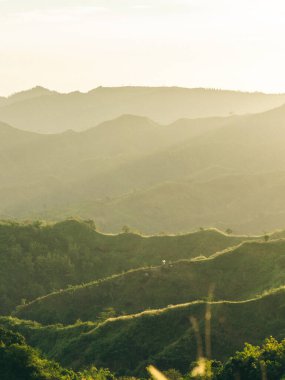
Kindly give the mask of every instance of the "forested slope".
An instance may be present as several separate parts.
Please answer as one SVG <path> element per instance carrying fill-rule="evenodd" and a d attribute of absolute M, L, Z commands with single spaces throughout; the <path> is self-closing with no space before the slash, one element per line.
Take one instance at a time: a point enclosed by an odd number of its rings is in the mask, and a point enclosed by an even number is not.
<path fill-rule="evenodd" d="M 37 222 L 29 224 L 5 223 L 0 224 L 0 313 L 9 313 L 19 304 L 70 285 L 76 285 L 120 273 L 129 269 L 152 265 L 158 265 L 164 260 L 174 260 L 191 258 L 201 255 L 207 256 L 231 246 L 238 244 L 248 238 L 243 236 L 232 236 L 224 234 L 216 230 L 207 230 L 180 236 L 161 236 L 145 237 L 129 233 L 123 233 L 119 235 L 106 235 L 96 232 L 92 221 L 82 222 L 74 220 L 69 220 L 60 223 L 43 226 Z"/>
<path fill-rule="evenodd" d="M 267 337 L 272 335 L 279 339 L 284 337 L 285 327 L 284 313 L 285 295 L 284 288 L 271 292 L 267 295 L 252 300 L 232 302 L 228 301 L 218 301 L 208 305 L 202 301 L 175 306 L 164 309 L 148 311 L 136 315 L 124 316 L 108 320 L 98 325 L 90 323 L 80 324 L 73 326 L 63 327 L 59 325 L 44 327 L 33 322 L 27 322 L 10 318 L 0 318 L 0 324 L 8 328 L 21 333 L 26 337 L 28 344 L 39 348 L 50 357 L 60 361 L 62 365 L 78 368 L 86 367 L 91 363 L 99 367 L 107 367 L 119 374 L 145 375 L 145 368 L 147 364 L 154 364 L 163 369 L 176 368 L 185 373 L 189 370 L 191 362 L 196 360 L 198 350 L 196 335 L 197 327 L 193 327 L 193 317 L 198 324 L 204 351 L 205 311 L 211 309 L 211 328 L 212 358 L 224 360 L 238 349 L 242 349 L 244 342 L 259 344 Z"/>
<path fill-rule="evenodd" d="M 16 314 L 20 318 L 37 321 L 43 323 L 59 323 L 70 324 L 79 319 L 86 321 L 94 321 L 111 316 L 141 312 L 147 309 L 153 309 L 198 300 L 207 299 L 209 295 L 216 300 L 244 300 L 249 299 L 277 287 L 285 285 L 285 239 L 268 242 L 248 242 L 222 253 L 208 258 L 190 261 L 184 260 L 172 263 L 167 261 L 166 264 L 156 267 L 133 270 L 120 275 L 81 286 L 74 287 L 42 297 L 20 308 Z"/>

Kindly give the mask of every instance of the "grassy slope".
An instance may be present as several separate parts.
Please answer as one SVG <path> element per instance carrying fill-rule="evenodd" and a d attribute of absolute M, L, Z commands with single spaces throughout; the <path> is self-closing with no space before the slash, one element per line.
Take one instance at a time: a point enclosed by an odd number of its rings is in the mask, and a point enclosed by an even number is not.
<path fill-rule="evenodd" d="M 201 255 L 207 256 L 243 241 L 246 237 L 228 236 L 216 230 L 207 230 L 180 236 L 170 236 L 144 237 L 132 234 L 110 235 L 104 235 L 94 231 L 89 224 L 70 220 L 53 225 L 42 227 L 32 224 L 24 225 L 0 224 L 0 302 L 1 312 L 10 312 L 23 298 L 31 300 L 37 297 L 68 286 L 84 283 L 135 268 L 152 265 L 159 265 L 163 259 L 170 260 L 186 259 Z"/>
<path fill-rule="evenodd" d="M 45 327 L 31 322 L 29 323 L 17 320 L 1 318 L 0 323 L 20 332 L 26 337 L 29 344 L 41 348 L 48 356 L 59 360 L 62 364 L 78 368 L 88 365 L 92 363 L 98 366 L 108 367 L 120 374 L 142 374 L 146 365 L 153 362 L 161 369 L 176 368 L 186 372 L 189 367 L 190 362 L 196 359 L 197 351 L 197 344 L 190 317 L 194 317 L 198 321 L 201 337 L 204 343 L 204 318 L 206 307 L 205 302 L 200 301 L 159 310 L 155 310 L 133 315 L 111 319 L 97 326 L 91 323 L 67 327 L 53 326 Z M 283 288 L 254 300 L 233 302 L 222 301 L 211 304 L 212 327 L 212 356 L 217 359 L 223 360 L 237 350 L 242 348 L 245 341 L 258 345 L 266 337 L 272 335 L 283 339 L 285 331 L 284 307 L 285 303 L 285 290 Z"/>
<path fill-rule="evenodd" d="M 181 261 L 156 267 L 135 270 L 115 277 L 54 293 L 34 301 L 20 309 L 16 315 L 21 318 L 33 320 L 44 323 L 61 323 L 68 324 L 73 323 L 78 319 L 86 321 L 91 320 L 96 321 L 106 309 L 113 308 L 117 315 L 136 313 L 148 309 L 161 308 L 171 304 L 177 304 L 207 298 L 210 289 L 214 286 L 214 300 L 244 300 L 285 284 L 285 240 L 277 240 L 267 243 L 249 242 L 208 259 L 204 259 L 197 261 Z"/>

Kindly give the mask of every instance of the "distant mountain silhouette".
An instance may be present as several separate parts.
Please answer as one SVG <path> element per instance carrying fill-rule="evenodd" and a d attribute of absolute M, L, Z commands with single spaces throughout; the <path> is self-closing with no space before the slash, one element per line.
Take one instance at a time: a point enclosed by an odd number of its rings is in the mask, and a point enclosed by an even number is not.
<path fill-rule="evenodd" d="M 161 124 L 169 124 L 181 118 L 196 118 L 218 116 L 228 116 L 232 114 L 241 114 L 262 112 L 281 105 L 285 102 L 285 94 L 277 95 L 258 93 L 247 93 L 230 91 L 206 89 L 191 89 L 175 87 L 127 87 L 109 88 L 99 87 L 87 93 L 74 92 L 67 94 L 53 92 L 41 87 L 36 88 L 16 94 L 6 99 L 0 99 L 0 120 L 21 129 L 46 133 L 54 133 L 72 129 L 80 131 L 90 128 L 104 121 L 119 117 L 123 114 L 133 114 L 147 117 Z"/>
<path fill-rule="evenodd" d="M 34 88 L 16 93 L 12 95 L 7 98 L 6 99 L 7 104 L 10 104 L 32 99 L 43 96 L 51 95 L 57 93 L 40 86 L 38 86 L 34 87 Z"/>

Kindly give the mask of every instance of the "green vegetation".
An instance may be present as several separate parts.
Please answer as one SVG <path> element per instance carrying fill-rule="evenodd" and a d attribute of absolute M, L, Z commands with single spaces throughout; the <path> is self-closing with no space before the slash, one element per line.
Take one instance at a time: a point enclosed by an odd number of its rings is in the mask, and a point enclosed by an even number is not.
<path fill-rule="evenodd" d="M 285 339 L 280 342 L 271 337 L 265 340 L 261 347 L 248 344 L 246 344 L 244 350 L 236 353 L 226 362 L 224 366 L 217 367 L 214 362 L 214 374 L 213 379 L 218 380 L 233 380 L 237 378 L 245 380 L 262 380 L 260 379 L 277 380 L 284 379 L 285 375 Z"/>
<path fill-rule="evenodd" d="M 153 364 L 163 370 L 175 368 L 184 373 L 188 373 L 191 362 L 195 361 L 198 350 L 195 330 L 190 321 L 190 317 L 197 321 L 202 341 L 204 341 L 205 322 L 205 312 L 209 307 L 206 302 L 197 302 L 175 306 L 164 309 L 148 311 L 135 315 L 124 316 L 107 320 L 101 324 L 90 323 L 79 323 L 73 326 L 42 326 L 34 322 L 26 322 L 11 318 L 0 318 L 0 324 L 25 336 L 29 344 L 42 350 L 49 358 L 59 361 L 62 365 L 78 369 L 94 365 L 98 367 L 106 367 L 120 375 L 143 375 L 147 364 Z M 221 301 L 210 303 L 212 331 L 211 335 L 213 359 L 224 361 L 237 350 L 242 349 L 245 341 L 254 344 L 261 344 L 266 337 L 272 335 L 279 339 L 283 339 L 285 328 L 284 312 L 285 296 L 284 287 L 271 292 L 267 295 L 252 300 L 231 302 L 227 301 Z"/>
<path fill-rule="evenodd" d="M 150 309 L 162 308 L 171 305 L 208 298 L 209 289 L 213 288 L 213 297 L 217 300 L 246 300 L 285 284 L 285 240 L 274 240 L 268 243 L 260 242 L 247 242 L 235 248 L 227 250 L 223 253 L 207 258 L 200 258 L 189 261 L 168 262 L 158 267 L 145 268 L 130 271 L 120 275 L 81 286 L 71 287 L 65 290 L 48 295 L 18 308 L 16 315 L 21 318 L 32 320 L 47 324 L 54 323 L 70 324 L 79 319 L 83 321 L 94 320 L 100 320 L 104 317 L 135 313 Z"/>
<path fill-rule="evenodd" d="M 51 225 L 38 222 L 23 224 L 3 222 L 0 226 L 1 294 L 1 306 L 7 314 L 22 300 L 22 306 L 17 308 L 17 316 L 33 320 L 29 322 L 11 317 L 0 317 L 2 341 L 0 360 L 6 365 L 3 378 L 15 377 L 18 370 L 30 379 L 59 379 L 108 378 L 112 373 L 88 368 L 108 368 L 118 376 L 146 376 L 145 367 L 151 363 L 173 376 L 180 371 L 185 378 L 191 378 L 191 373 L 198 351 L 197 332 L 190 320 L 197 321 L 202 343 L 205 339 L 205 312 L 211 310 L 211 335 L 213 364 L 215 368 L 211 375 L 213 379 L 231 379 L 235 371 L 242 370 L 246 380 L 248 368 L 253 360 L 250 356 L 255 353 L 257 361 L 263 360 L 263 349 L 247 348 L 246 354 L 233 353 L 242 349 L 244 342 L 259 344 L 269 335 L 283 340 L 285 329 L 284 315 L 285 293 L 284 288 L 272 290 L 284 284 L 283 266 L 285 249 L 284 231 L 253 237 L 228 235 L 213 229 L 201 229 L 197 232 L 179 236 L 163 236 L 143 237 L 126 231 L 119 235 L 104 235 L 97 232 L 93 220 L 81 221 L 71 220 Z M 267 364 L 268 373 L 283 373 L 282 364 Z M 33 322 L 37 320 L 46 323 L 75 323 L 67 326 L 56 324 L 46 326 Z M 213 302 L 206 303 L 210 291 L 214 285 Z M 47 295 L 47 293 L 72 285 L 76 286 Z M 26 305 L 27 301 L 38 296 L 44 296 Z M 92 280 L 90 284 L 78 285 Z M 245 359 L 238 361 L 238 355 Z"/>
<path fill-rule="evenodd" d="M 249 94 L 216 90 L 169 88 L 99 88 L 88 93 L 61 94 L 38 87 L 0 100 L 0 326 L 0 380 L 135 380 L 134 376 L 148 378 L 147 368 L 156 371 L 152 365 L 163 371 L 169 380 L 285 380 L 285 252 L 284 209 L 285 163 L 284 145 L 285 95 Z"/>
<path fill-rule="evenodd" d="M 102 370 L 98 371 L 94 368 L 88 371 L 87 370 L 80 373 L 76 373 L 71 370 L 64 369 L 55 362 L 47 360 L 41 357 L 38 351 L 37 351 L 26 344 L 24 337 L 19 334 L 3 328 L 0 328 L 0 376 L 1 380 L 85 380 L 97 380 L 110 380 L 114 377 L 107 371 Z"/>
<path fill-rule="evenodd" d="M 262 346 L 254 346 L 246 343 L 243 351 L 237 352 L 223 364 L 221 362 L 212 360 L 205 363 L 204 372 L 201 376 L 194 376 L 195 363 L 194 361 L 189 371 L 183 376 L 178 370 L 172 369 L 164 371 L 164 375 L 170 380 L 179 380 L 201 379 L 216 380 L 234 380 L 238 378 L 245 380 L 261 380 L 265 378 L 269 380 L 280 380 L 285 374 L 285 339 L 279 343 L 276 339 L 270 337 L 265 340 Z M 27 345 L 23 336 L 18 333 L 13 332 L 0 326 L 0 372 L 1 380 L 115 380 L 116 378 L 109 370 L 103 369 L 98 370 L 94 367 L 89 370 L 85 370 L 81 372 L 76 372 L 63 368 L 55 362 L 42 358 L 39 352 Z"/>
<path fill-rule="evenodd" d="M 6 223 L 0 224 L 0 313 L 9 313 L 18 305 L 56 290 L 60 290 L 70 285 L 76 285 L 102 278 L 134 268 L 152 265 L 159 265 L 163 259 L 174 261 L 180 259 L 191 258 L 201 255 L 209 256 L 215 252 L 240 243 L 246 237 L 228 236 L 216 230 L 207 230 L 180 236 L 161 236 L 145 238 L 139 235 L 126 233 L 114 236 L 100 234 L 94 230 L 93 221 L 79 222 L 75 220 L 69 220 L 53 225 L 42 226 L 39 222 L 28 224 Z"/>

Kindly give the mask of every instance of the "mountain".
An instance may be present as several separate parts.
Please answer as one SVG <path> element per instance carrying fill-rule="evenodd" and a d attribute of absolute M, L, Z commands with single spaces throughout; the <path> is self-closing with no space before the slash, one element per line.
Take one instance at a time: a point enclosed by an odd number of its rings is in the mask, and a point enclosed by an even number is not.
<path fill-rule="evenodd" d="M 2 201 L 0 212 L 1 218 L 7 218 L 15 216 L 15 211 L 19 215 L 29 210 L 30 216 L 37 209 L 54 207 L 58 208 L 67 204 L 70 199 L 74 201 L 98 198 L 98 191 L 94 191 L 94 187 L 89 187 L 87 182 L 93 177 L 102 173 L 106 175 L 120 165 L 143 155 L 147 155 L 161 149 L 165 149 L 173 144 L 198 133 L 197 121 L 189 122 L 188 129 L 183 125 L 180 133 L 177 126 L 162 127 L 145 118 L 129 115 L 125 115 L 81 133 L 77 133 L 70 131 L 55 135 L 44 135 L 34 134 L 22 131 L 22 135 L 28 137 L 21 145 L 15 142 L 19 142 L 19 131 L 11 127 L 9 131 L 9 140 L 5 139 L 1 148 L 2 161 L 0 163 L 0 173 L 1 185 L 0 190 Z M 201 131 L 217 127 L 219 121 L 209 122 L 201 121 Z M 7 134 L 7 126 L 0 125 L 0 135 Z M 98 187 L 102 186 L 105 193 L 104 180 L 96 183 Z"/>
<path fill-rule="evenodd" d="M 230 118 L 220 127 L 184 141 L 169 148 L 154 153 L 148 156 L 139 158 L 116 170 L 117 176 L 115 180 L 119 183 L 120 177 L 124 179 L 128 178 L 127 186 L 149 186 L 166 181 L 184 178 L 190 178 L 197 173 L 212 167 L 224 167 L 234 173 L 255 174 L 284 170 L 285 164 L 285 157 L 282 147 L 282 137 L 285 133 L 285 106 L 261 115 L 260 114 Z"/>
<path fill-rule="evenodd" d="M 188 120 L 182 119 L 173 124 L 162 126 L 144 117 L 125 115 L 80 133 L 71 131 L 53 135 L 39 135 L 28 143 L 17 145 L 17 149 L 6 144 L 0 165 L 1 195 L 0 218 L 37 218 L 53 220 L 60 220 L 72 215 L 95 219 L 99 228 L 107 232 L 118 232 L 126 224 L 145 233 L 153 234 L 163 231 L 167 233 L 186 232 L 202 227 L 213 226 L 224 229 L 230 228 L 239 233 L 253 234 L 284 227 L 285 215 L 283 196 L 285 184 L 285 156 L 283 147 L 285 106 L 260 114 Z"/>
<path fill-rule="evenodd" d="M 31 162 L 36 161 L 38 165 L 45 161 L 51 164 L 51 160 L 61 159 L 68 160 L 72 160 L 75 162 L 92 160 L 100 158 L 109 159 L 113 157 L 117 159 L 121 157 L 129 157 L 134 158 L 156 152 L 193 137 L 202 134 L 207 131 L 215 129 L 225 124 L 224 118 L 214 118 L 198 120 L 182 120 L 168 126 L 161 126 L 146 118 L 132 115 L 123 115 L 113 120 L 107 121 L 81 133 L 77 133 L 70 130 L 64 133 L 49 135 L 38 134 L 19 130 L 15 128 L 11 127 L 9 133 L 11 137 L 11 141 L 5 141 L 6 151 L 13 155 L 13 138 L 17 140 L 20 133 L 23 136 L 38 136 L 37 142 L 31 141 L 31 146 L 18 147 L 17 152 L 18 156 L 25 154 Z M 1 123 L 0 128 L 0 134 L 8 133 L 8 125 Z"/>
<path fill-rule="evenodd" d="M 3 97 L 0 97 L 0 107 L 5 105 L 7 101 L 7 98 Z"/>
<path fill-rule="evenodd" d="M 7 105 L 32 99 L 38 98 L 39 97 L 51 95 L 57 93 L 40 86 L 39 86 L 34 87 L 34 88 L 16 93 L 6 98 L 6 103 Z"/>
<path fill-rule="evenodd" d="M 242 233 L 249 232 L 254 233 L 282 226 L 284 219 L 282 192 L 284 188 L 284 179 L 285 157 L 282 144 L 284 131 L 285 107 L 261 115 L 256 115 L 231 119 L 227 126 L 204 134 L 166 150 L 135 160 L 117 168 L 106 177 L 104 174 L 87 182 L 86 187 L 95 188 L 100 194 L 113 198 L 111 202 L 107 201 L 106 206 L 97 202 L 78 202 L 73 209 L 75 213 L 91 214 L 98 215 L 99 220 L 103 219 L 103 229 L 112 224 L 112 232 L 119 226 L 117 220 L 124 214 L 125 222 L 139 229 L 146 225 L 153 231 L 161 230 L 176 231 L 216 223 L 219 227 L 230 226 Z M 160 212 L 173 216 L 169 218 L 159 218 L 164 221 L 157 226 L 157 215 Z M 110 205 L 116 211 L 111 223 L 107 213 Z M 139 211 L 145 215 L 141 224 L 137 216 Z M 244 207 L 243 220 L 236 217 Z M 238 213 L 232 212 L 233 206 Z M 227 207 L 223 204 L 228 200 Z M 119 198 L 119 193 L 125 195 Z"/>
<path fill-rule="evenodd" d="M 23 131 L 12 127 L 11 126 L 4 123 L 0 122 L 0 143 L 1 153 L 6 150 L 18 148 L 21 144 L 25 144 L 33 142 L 36 140 L 40 140 L 42 137 L 41 135 L 35 133 Z"/>
<path fill-rule="evenodd" d="M 36 321 L 47 324 L 58 323 L 70 324 L 75 322 L 79 319 L 83 321 L 96 321 L 104 315 L 118 315 L 138 313 L 148 309 L 155 309 L 173 305 L 207 298 L 210 291 L 213 287 L 213 298 L 217 300 L 244 300 L 253 298 L 257 295 L 274 288 L 285 285 L 284 267 L 285 263 L 285 240 L 277 240 L 270 242 L 247 242 L 235 248 L 229 248 L 223 253 L 216 254 L 208 258 L 200 258 L 175 262 L 168 262 L 158 267 L 151 267 L 129 271 L 120 275 L 50 294 L 21 307 L 15 315 L 19 318 Z"/>
<path fill-rule="evenodd" d="M 40 324 L 9 318 L 0 318 L 0 324 L 14 331 L 21 332 L 31 346 L 39 348 L 50 358 L 58 360 L 62 365 L 69 366 L 75 369 L 85 367 L 91 364 L 97 367 L 108 367 L 119 375 L 139 375 L 146 376 L 145 369 L 148 364 L 153 364 L 163 370 L 175 368 L 184 373 L 189 371 L 190 363 L 196 360 L 199 349 L 204 351 L 205 314 L 211 318 L 211 338 L 212 358 L 223 361 L 237 350 L 242 349 L 245 341 L 254 344 L 261 344 L 266 337 L 272 335 L 279 339 L 284 338 L 285 324 L 284 316 L 285 290 L 281 288 L 272 291 L 268 294 L 246 301 L 220 301 L 208 303 L 204 301 L 198 301 L 169 307 L 165 309 L 151 310 L 138 314 L 109 319 L 100 324 L 88 323 L 83 324 L 79 322 L 75 325 L 64 327 L 60 325 L 41 326 Z M 197 342 L 197 326 L 201 342 L 202 346 Z"/>
<path fill-rule="evenodd" d="M 121 196 L 102 198 L 94 201 L 90 200 L 75 202 L 67 207 L 52 208 L 48 211 L 44 210 L 34 213 L 34 217 L 53 219 L 66 217 L 70 215 L 78 215 L 85 218 L 95 218 L 99 229 L 106 232 L 115 232 L 120 231 L 123 224 L 130 226 L 135 230 L 150 234 L 155 233 L 175 233 L 191 231 L 203 227 L 208 227 L 213 225 L 222 230 L 230 228 L 237 233 L 248 234 L 259 234 L 281 228 L 285 225 L 285 215 L 283 197 L 285 185 L 285 172 L 276 172 L 257 175 L 244 174 L 226 175 L 229 170 L 217 167 L 204 171 L 198 172 L 192 180 L 172 182 L 166 182 L 144 189 L 134 190 Z"/>
<path fill-rule="evenodd" d="M 69 220 L 53 225 L 42 226 L 37 222 L 28 224 L 6 223 L 0 224 L 0 314 L 10 313 L 16 306 L 53 291 L 62 289 L 68 286 L 81 284 L 123 272 L 130 269 L 153 265 L 158 265 L 164 260 L 175 260 L 192 258 L 201 255 L 207 256 L 231 246 L 238 244 L 247 239 L 243 236 L 230 236 L 215 230 L 207 230 L 180 236 L 163 236 L 143 237 L 135 234 L 125 233 L 118 235 L 104 235 L 95 231 L 92 221 L 80 222 Z"/>
<path fill-rule="evenodd" d="M 0 108 L 0 120 L 21 129 L 46 133 L 57 133 L 72 129 L 78 131 L 85 130 L 105 121 L 116 118 L 124 114 L 133 114 L 146 117 L 162 124 L 170 124 L 181 118 L 196 118 L 218 116 L 226 116 L 233 114 L 257 113 L 277 107 L 285 103 L 285 95 L 272 95 L 260 93 L 247 93 L 199 88 L 195 89 L 172 87 L 127 87 L 109 88 L 99 87 L 87 93 L 74 92 L 67 94 L 62 94 L 50 91 L 40 87 L 35 88 L 9 97 Z"/>

